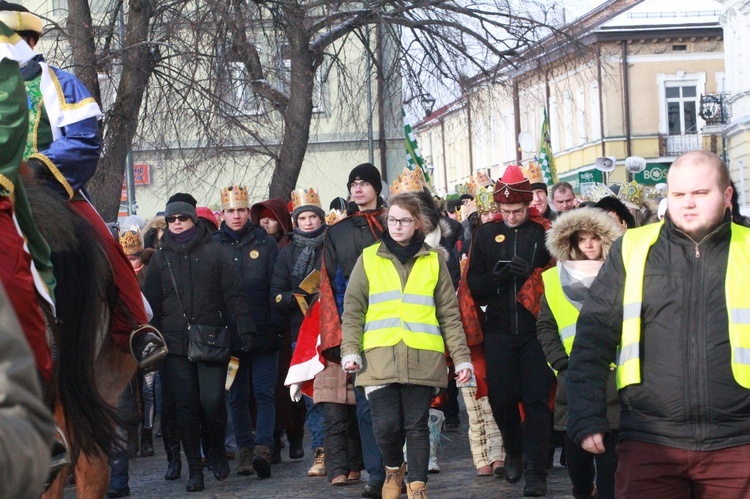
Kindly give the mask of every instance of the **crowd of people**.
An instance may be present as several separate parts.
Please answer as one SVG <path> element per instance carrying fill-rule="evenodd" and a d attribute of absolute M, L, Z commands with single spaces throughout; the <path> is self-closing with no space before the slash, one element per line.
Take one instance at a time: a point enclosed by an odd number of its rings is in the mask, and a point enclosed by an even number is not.
<path fill-rule="evenodd" d="M 89 226 L 112 269 L 114 295 L 108 332 L 117 349 L 132 356 L 140 369 L 119 397 L 120 439 L 108 450 L 111 470 L 108 497 L 129 496 L 129 458 L 154 454 L 154 438 L 161 437 L 166 453 L 165 480 L 187 479 L 186 492 L 204 491 L 206 467 L 218 481 L 234 473 L 269 479 L 285 445 L 291 459 L 303 459 L 305 427 L 311 434 L 309 477 L 325 477 L 332 487 L 363 481 L 362 498 L 426 498 L 429 474 L 440 471 L 436 452 L 442 425 L 457 427 L 459 396 L 467 408 L 470 450 L 477 475 L 524 483 L 524 496 L 546 496 L 550 455 L 560 445 L 575 497 L 748 497 L 750 485 L 750 299 L 741 282 L 750 271 L 750 232 L 726 165 L 713 153 L 695 150 L 680 157 L 669 167 L 667 196 L 658 210 L 634 181 L 613 189 L 598 183 L 579 196 L 565 181 L 548 188 L 536 166 L 509 166 L 497 182 L 478 172 L 454 202 L 433 197 L 420 170 L 404 170 L 385 192 L 378 168 L 366 162 L 349 171 L 346 198 L 333 199 L 327 215 L 315 188 L 293 190 L 289 204 L 279 198 L 250 203 L 255 194 L 239 184 L 222 188 L 218 212 L 199 205 L 190 193 L 171 194 L 161 212 L 147 222 L 131 216 L 116 238 L 93 207 L 84 187 L 95 171 L 101 148 L 98 107 L 75 76 L 48 65 L 32 50 L 42 33 L 42 21 L 20 5 L 0 2 L 0 135 L 1 325 L 0 400 L 0 458 L 4 465 L 0 496 L 37 497 L 55 452 L 55 428 L 42 394 L 53 373 L 53 346 L 47 341 L 48 325 L 55 322 L 55 282 L 50 249 L 33 221 L 20 170 L 27 169 Z"/>

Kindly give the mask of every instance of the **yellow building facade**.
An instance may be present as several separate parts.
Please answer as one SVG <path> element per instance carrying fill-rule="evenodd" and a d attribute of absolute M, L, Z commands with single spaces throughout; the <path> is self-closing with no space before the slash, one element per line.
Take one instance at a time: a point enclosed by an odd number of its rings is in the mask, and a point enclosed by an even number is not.
<path fill-rule="evenodd" d="M 450 193 L 474 171 L 487 169 L 493 178 L 501 177 L 506 165 L 533 162 L 538 152 L 545 107 L 549 113 L 551 141 L 559 180 L 568 181 L 577 189 L 582 174 L 596 171 L 596 158 L 614 157 L 617 167 L 608 180 L 615 183 L 626 180 L 625 159 L 631 156 L 641 156 L 647 161 L 647 169 L 636 176 L 636 180 L 650 186 L 663 182 L 667 168 L 681 153 L 702 148 L 723 155 L 721 131 L 709 126 L 701 116 L 701 96 L 725 91 L 725 71 L 722 29 L 718 20 L 722 7 L 716 2 L 695 0 L 678 12 L 673 4 L 662 0 L 646 0 L 642 2 L 609 2 L 578 20 L 579 30 L 574 42 L 547 39 L 545 54 L 519 62 L 519 69 L 504 69 L 495 81 L 477 80 L 469 97 L 434 113 L 416 127 L 422 152 L 434 169 L 435 185 L 440 192 Z"/>

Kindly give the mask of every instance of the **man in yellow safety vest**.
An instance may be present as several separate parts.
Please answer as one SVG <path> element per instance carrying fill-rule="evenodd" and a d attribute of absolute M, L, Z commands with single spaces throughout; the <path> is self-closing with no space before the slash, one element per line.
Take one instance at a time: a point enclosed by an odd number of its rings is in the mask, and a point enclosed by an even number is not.
<path fill-rule="evenodd" d="M 715 153 L 693 151 L 678 157 L 668 172 L 668 209 L 664 222 L 630 230 L 613 246 L 610 256 L 592 286 L 580 314 L 567 377 L 569 410 L 568 431 L 571 438 L 589 452 L 604 453 L 603 435 L 608 432 L 605 392 L 610 363 L 615 361 L 621 411 L 615 493 L 619 497 L 746 497 L 750 482 L 750 378 L 750 295 L 743 284 L 750 271 L 750 229 L 731 223 L 731 188 L 728 168 Z"/>

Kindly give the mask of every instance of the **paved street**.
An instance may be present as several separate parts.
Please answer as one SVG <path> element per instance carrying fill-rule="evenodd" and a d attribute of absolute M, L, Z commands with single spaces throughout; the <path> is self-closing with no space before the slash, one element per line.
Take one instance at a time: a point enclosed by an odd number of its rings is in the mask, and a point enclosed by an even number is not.
<path fill-rule="evenodd" d="M 288 460 L 288 447 L 282 451 L 283 463 L 273 466 L 273 478 L 262 480 L 255 476 L 241 477 L 234 475 L 237 460 L 230 460 L 232 474 L 226 481 L 217 482 L 210 471 L 206 470 L 206 490 L 200 493 L 187 493 L 184 488 L 187 481 L 187 471 L 183 457 L 183 477 L 176 481 L 166 481 L 163 477 L 166 467 L 166 460 L 161 440 L 155 440 L 156 457 L 131 459 L 130 476 L 131 497 L 162 498 L 190 497 L 196 499 L 211 498 L 306 498 L 359 497 L 365 481 L 342 487 L 332 487 L 325 478 L 308 478 L 306 472 L 311 463 L 308 438 L 306 442 L 306 455 L 301 461 Z M 428 485 L 429 495 L 433 498 L 517 498 L 523 496 L 523 481 L 513 485 L 493 477 L 476 477 L 469 452 L 467 432 L 466 413 L 461 412 L 462 427 L 457 431 L 444 431 L 439 457 L 442 473 L 430 475 Z M 571 498 L 570 487 L 566 469 L 559 467 L 557 455 L 554 469 L 550 470 L 548 498 Z M 69 485 L 65 492 L 65 499 L 75 499 L 75 488 Z"/>

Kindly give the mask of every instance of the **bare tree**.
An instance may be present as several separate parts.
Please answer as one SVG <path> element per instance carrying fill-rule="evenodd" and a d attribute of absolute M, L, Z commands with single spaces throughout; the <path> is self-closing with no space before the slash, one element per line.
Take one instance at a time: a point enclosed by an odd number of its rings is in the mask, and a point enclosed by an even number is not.
<path fill-rule="evenodd" d="M 102 7 L 103 0 L 97 0 L 98 11 L 91 15 L 92 0 L 70 0 L 67 27 L 58 32 L 70 42 L 76 72 L 98 98 L 102 73 L 118 83 L 115 101 L 108 109 L 104 123 L 104 157 L 90 188 L 96 205 L 108 220 L 116 214 L 127 155 L 131 149 L 177 151 L 187 170 L 197 172 L 214 157 L 240 166 L 261 160 L 272 167 L 269 196 L 286 199 L 296 184 L 309 142 L 315 104 L 316 82 L 337 77 L 340 103 L 350 102 L 349 111 L 357 114 L 364 86 L 360 71 L 377 73 L 409 98 L 430 92 L 452 92 L 467 75 L 483 74 L 491 79 L 496 68 L 516 63 L 521 53 L 555 28 L 547 19 L 548 7 L 542 4 L 517 4 L 502 0 L 460 1 L 428 0 L 406 1 L 320 1 L 174 0 L 114 0 Z M 390 58 L 386 59 L 370 29 L 376 25 L 389 44 Z M 372 68 L 363 66 L 364 57 L 373 62 Z M 122 7 L 124 20 L 118 20 Z"/>

